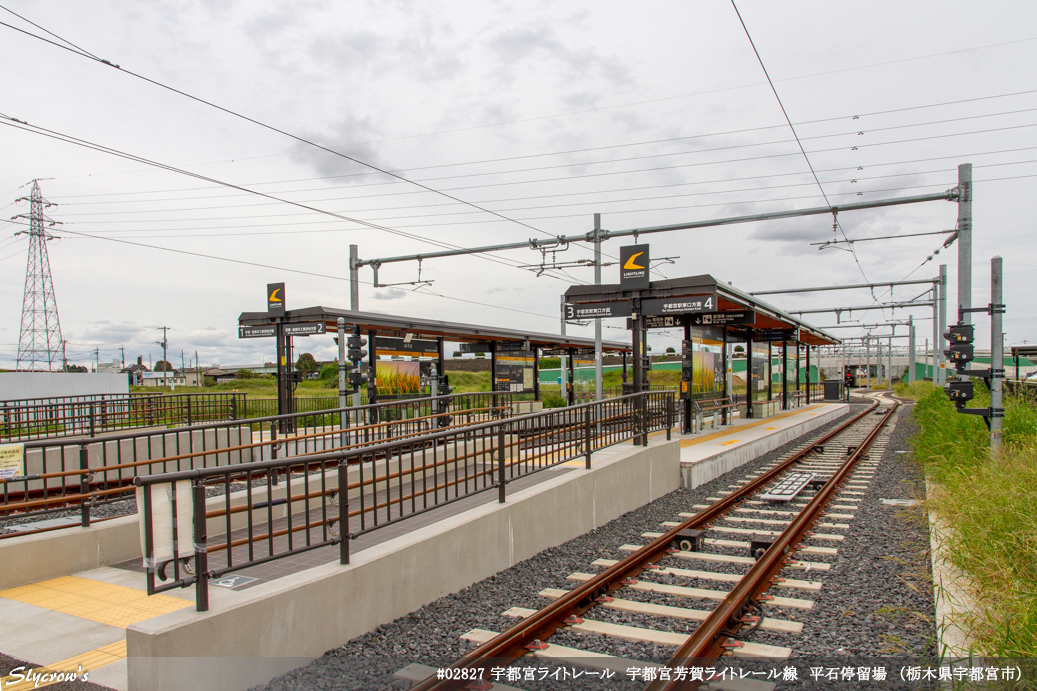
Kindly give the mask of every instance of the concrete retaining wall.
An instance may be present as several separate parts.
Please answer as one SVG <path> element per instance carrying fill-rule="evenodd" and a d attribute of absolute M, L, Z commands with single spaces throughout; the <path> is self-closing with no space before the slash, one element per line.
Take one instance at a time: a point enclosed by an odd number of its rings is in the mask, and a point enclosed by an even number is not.
<path fill-rule="evenodd" d="M 489 503 L 356 554 L 350 565 L 327 564 L 239 592 L 211 590 L 211 610 L 205 613 L 183 610 L 135 624 L 127 629 L 129 689 L 162 691 L 182 688 L 186 677 L 194 689 L 244 690 L 298 666 L 351 639 L 532 556 L 545 549 L 563 543 L 680 487 L 679 442 L 656 440 L 647 449 L 626 444 L 595 452 L 593 470 L 578 469 L 547 479 L 533 487 L 510 494 L 506 504 Z"/>
<path fill-rule="evenodd" d="M 720 476 L 821 426 L 845 414 L 848 410 L 848 405 L 836 405 L 822 414 L 757 440 L 752 441 L 701 460 L 681 464 L 682 485 L 687 488 L 695 488 Z"/>
<path fill-rule="evenodd" d="M 126 374 L 118 373 L 77 373 L 55 372 L 2 372 L 0 378 L 0 400 L 11 401 L 38 398 L 109 394 L 128 394 L 128 378 Z"/>

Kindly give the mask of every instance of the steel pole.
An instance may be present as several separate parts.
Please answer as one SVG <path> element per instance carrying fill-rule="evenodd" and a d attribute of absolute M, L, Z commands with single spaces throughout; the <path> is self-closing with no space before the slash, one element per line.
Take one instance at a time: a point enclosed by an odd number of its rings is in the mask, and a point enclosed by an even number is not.
<path fill-rule="evenodd" d="M 350 291 L 350 309 L 353 311 L 359 311 L 359 280 L 358 273 L 359 269 L 358 260 L 358 246 L 352 243 L 349 247 L 349 269 Z"/>
<path fill-rule="evenodd" d="M 594 321 L 595 347 L 595 400 L 602 400 L 602 368 L 603 364 L 602 351 L 602 319 L 597 317 Z M 594 277 L 595 285 L 601 285 L 601 236 L 600 213 L 594 213 Z"/>
<path fill-rule="evenodd" d="M 564 352 L 560 356 L 559 384 L 560 382 L 560 394 L 568 403 L 567 388 L 568 382 L 566 356 Z M 563 294 L 560 299 L 561 303 L 561 335 L 566 336 L 566 320 L 565 297 Z"/>
<path fill-rule="evenodd" d="M 971 308 L 972 269 L 971 265 L 972 253 L 972 167 L 970 163 L 966 163 L 958 165 L 958 218 L 957 222 L 958 238 L 958 306 L 967 309 Z M 963 318 L 966 323 L 972 323 L 970 313 L 965 313 Z"/>
<path fill-rule="evenodd" d="M 888 337 L 887 352 L 887 366 L 886 370 L 887 384 L 887 390 L 892 391 L 892 375 L 893 371 L 892 366 L 892 336 Z"/>
<path fill-rule="evenodd" d="M 938 338 L 942 338 L 947 329 L 947 265 L 940 265 L 940 276 L 941 282 L 940 287 L 939 312 L 939 331 Z M 944 365 L 944 358 L 942 354 L 942 349 L 937 345 L 936 349 L 940 372 L 939 386 L 946 384 L 947 375 Z M 937 339 L 936 344 L 941 343 Z"/>
<path fill-rule="evenodd" d="M 866 373 L 867 381 L 866 388 L 870 389 L 872 381 L 871 376 L 871 366 L 870 337 L 866 337 L 865 341 L 866 351 Z"/>
<path fill-rule="evenodd" d="M 909 385 L 915 382 L 916 345 L 916 335 L 912 315 L 909 319 L 909 342 L 908 365 L 908 381 Z"/>
<path fill-rule="evenodd" d="M 340 316 L 337 320 L 338 354 L 338 373 L 339 395 L 339 407 L 343 409 L 348 406 L 346 383 L 346 366 L 345 362 L 346 344 L 345 319 Z M 348 412 L 344 410 L 340 414 L 340 429 L 345 430 L 348 426 Z M 343 437 L 341 445 L 346 446 L 346 439 Z"/>
<path fill-rule="evenodd" d="M 933 302 L 932 325 L 932 346 L 931 357 L 932 371 L 931 380 L 934 386 L 939 384 L 938 373 L 937 345 L 939 342 L 939 322 L 938 309 L 940 292 L 939 278 L 933 285 Z"/>
<path fill-rule="evenodd" d="M 991 384 L 990 388 L 991 404 L 990 430 L 991 448 L 994 453 L 999 453 L 1001 447 L 1003 414 L 1003 380 L 1004 374 L 1003 343 L 1001 307 L 1002 303 L 1002 257 L 996 256 L 991 259 L 991 301 L 992 305 L 991 324 Z"/>

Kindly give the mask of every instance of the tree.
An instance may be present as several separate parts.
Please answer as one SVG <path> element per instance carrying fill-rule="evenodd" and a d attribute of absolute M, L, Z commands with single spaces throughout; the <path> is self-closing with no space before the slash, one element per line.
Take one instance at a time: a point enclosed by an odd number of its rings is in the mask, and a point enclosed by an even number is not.
<path fill-rule="evenodd" d="M 252 370 L 247 368 L 243 368 L 238 370 L 236 374 L 236 378 L 240 380 L 251 379 L 257 378 L 256 373 Z"/>
<path fill-rule="evenodd" d="M 337 359 L 335 361 L 323 365 L 320 370 L 319 379 L 326 382 L 328 381 L 337 382 L 338 376 L 338 363 Z"/>
<path fill-rule="evenodd" d="M 158 372 L 170 372 L 175 371 L 173 367 L 169 362 L 162 360 L 158 360 L 155 364 L 153 371 Z"/>
<path fill-rule="evenodd" d="M 296 370 L 306 373 L 310 373 L 318 371 L 320 367 L 311 353 L 302 353 L 299 357 L 296 366 Z"/>
<path fill-rule="evenodd" d="M 734 352 L 744 354 L 745 350 L 743 345 L 738 345 L 734 347 Z"/>
<path fill-rule="evenodd" d="M 453 358 L 457 358 L 462 357 L 462 355 L 461 351 L 453 351 L 452 356 Z"/>
<path fill-rule="evenodd" d="M 70 364 L 66 366 L 64 371 L 72 373 L 84 373 L 88 372 L 87 367 L 79 365 Z"/>
<path fill-rule="evenodd" d="M 665 351 L 668 354 L 674 354 L 677 352 L 676 351 L 674 347 L 667 347 Z"/>

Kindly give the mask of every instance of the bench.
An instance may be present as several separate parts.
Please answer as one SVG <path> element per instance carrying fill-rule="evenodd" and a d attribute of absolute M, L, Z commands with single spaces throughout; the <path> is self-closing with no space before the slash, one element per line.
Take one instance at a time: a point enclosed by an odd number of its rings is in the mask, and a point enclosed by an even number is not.
<path fill-rule="evenodd" d="M 716 429 L 720 413 L 725 413 L 729 415 L 739 408 L 739 404 L 733 403 L 729 397 L 723 398 L 697 400 L 692 402 L 692 410 L 693 420 L 692 433 L 698 433 L 704 426 L 704 417 L 705 413 L 712 413 L 711 424 L 711 429 Z"/>
<path fill-rule="evenodd" d="M 792 391 L 788 392 L 790 408 L 802 408 L 806 403 L 806 391 L 801 390 L 799 391 Z"/>

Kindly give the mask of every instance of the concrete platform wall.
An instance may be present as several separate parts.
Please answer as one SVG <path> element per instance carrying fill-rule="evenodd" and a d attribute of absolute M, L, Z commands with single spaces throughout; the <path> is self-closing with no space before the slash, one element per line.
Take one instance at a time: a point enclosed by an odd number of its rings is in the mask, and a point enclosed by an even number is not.
<path fill-rule="evenodd" d="M 687 488 L 694 488 L 706 483 L 750 461 L 832 421 L 848 412 L 850 406 L 842 404 L 832 406 L 823 413 L 759 439 L 744 444 L 695 462 L 686 462 L 681 464 L 682 485 Z"/>
<path fill-rule="evenodd" d="M 183 610 L 135 624 L 127 629 L 129 689 L 162 691 L 182 688 L 187 669 L 194 689 L 242 690 L 288 671 L 338 645 L 556 545 L 580 535 L 680 487 L 679 442 L 655 440 L 646 448 L 624 444 L 595 453 L 593 470 L 575 469 L 508 496 L 507 504 L 488 503 L 356 554 L 351 565 L 328 564 L 239 592 L 212 592 L 212 609 L 205 613 Z"/>

